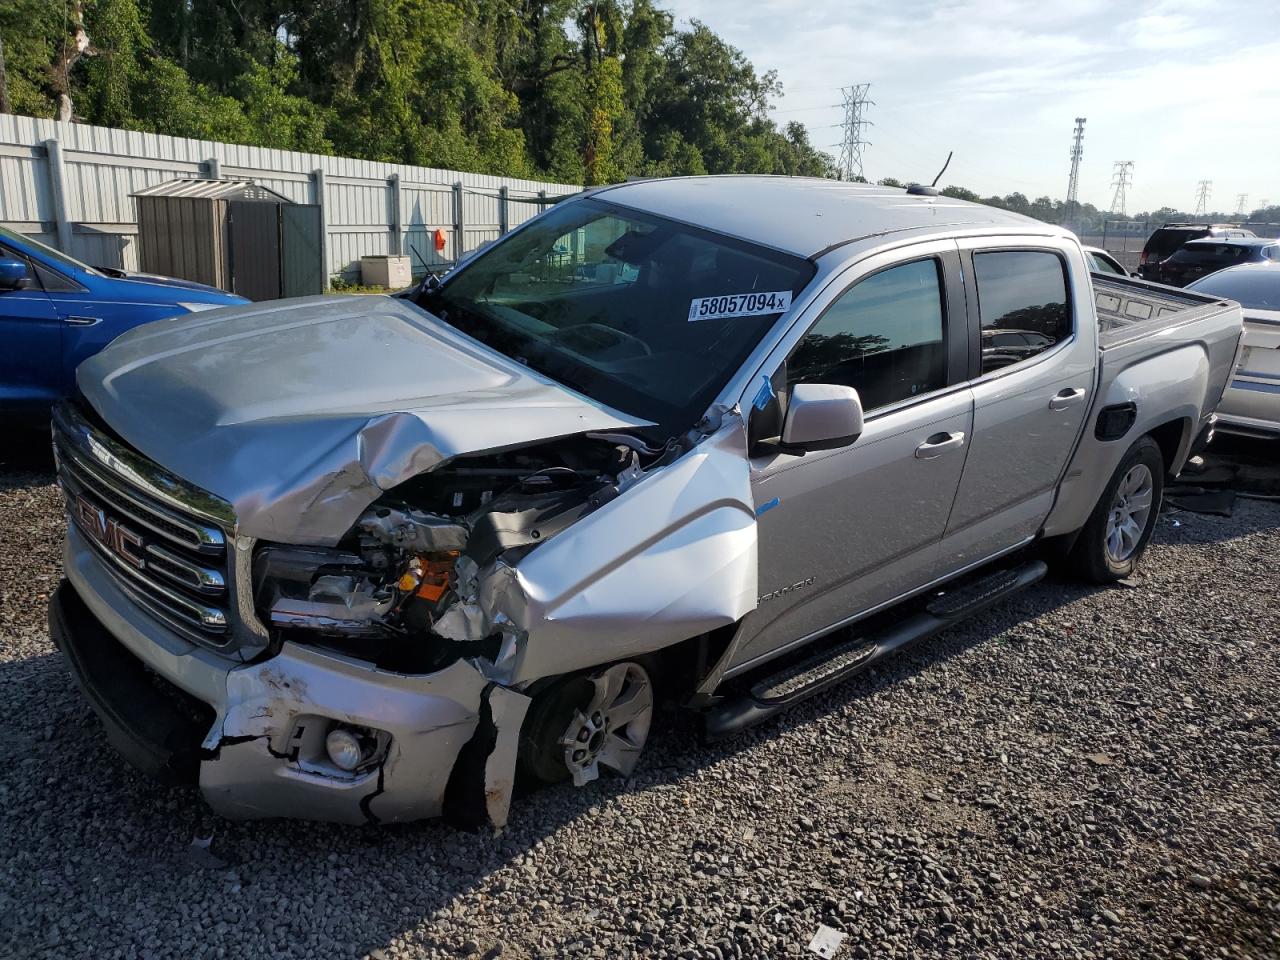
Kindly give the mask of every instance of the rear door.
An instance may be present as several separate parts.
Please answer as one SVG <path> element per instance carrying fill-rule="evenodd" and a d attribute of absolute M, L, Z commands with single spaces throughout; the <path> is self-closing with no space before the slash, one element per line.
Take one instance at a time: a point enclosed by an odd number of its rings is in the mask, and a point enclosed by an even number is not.
<path fill-rule="evenodd" d="M 758 521 L 760 603 L 747 619 L 730 670 L 745 668 L 926 584 L 936 564 L 936 554 L 960 478 L 971 422 L 971 396 L 965 384 L 968 336 L 955 242 L 946 240 L 874 257 L 853 267 L 816 300 L 765 367 L 778 398 L 753 406 L 749 431 L 758 439 L 778 435 L 782 420 L 782 400 L 790 386 L 802 382 L 835 383 L 857 388 L 865 410 L 865 431 L 853 443 L 838 449 L 795 455 L 777 451 L 766 442 L 754 444 L 750 461 Z"/>
<path fill-rule="evenodd" d="M 1056 489 L 1091 402 L 1096 374 L 1096 326 L 1087 299 L 1092 294 L 1088 275 L 1074 276 L 1072 266 L 1080 262 L 1066 241 L 1047 238 L 1029 244 L 1026 238 L 995 240 L 981 239 L 961 241 L 973 344 L 978 348 L 971 357 L 974 410 L 973 433 L 959 488 L 940 551 L 938 574 L 948 575 L 1024 543 L 1036 534 L 1054 502 Z M 994 342 L 1018 333 L 1025 346 L 1015 354 Z M 1090 327 L 1077 330 L 1076 315 L 1089 319 Z"/>
<path fill-rule="evenodd" d="M 43 415 L 52 401 L 60 392 L 61 326 L 57 311 L 42 287 L 31 260 L 16 250 L 0 245 L 0 258 L 19 260 L 27 265 L 28 286 L 24 289 L 0 290 L 0 411 L 7 415 L 20 414 Z"/>

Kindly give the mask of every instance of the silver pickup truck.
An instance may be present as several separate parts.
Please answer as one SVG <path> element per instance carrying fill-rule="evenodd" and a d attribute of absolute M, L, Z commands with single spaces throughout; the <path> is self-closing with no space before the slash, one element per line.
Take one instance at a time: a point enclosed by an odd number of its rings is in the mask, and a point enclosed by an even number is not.
<path fill-rule="evenodd" d="M 51 630 L 118 749 L 144 771 L 197 782 L 213 810 L 228 817 L 296 816 L 354 823 L 449 815 L 462 822 L 504 824 L 516 788 L 635 768 L 660 694 L 703 713 L 709 737 L 727 736 L 1040 579 L 1051 556 L 1095 583 L 1129 576 L 1153 531 L 1164 483 L 1207 438 L 1239 349 L 1241 312 L 1232 302 L 1089 271 L 1076 238 L 1056 227 L 934 194 L 802 179 L 715 176 L 639 182 L 594 190 L 551 208 L 449 274 L 394 297 L 317 298 L 226 309 L 137 328 L 78 369 L 79 397 L 56 410 L 53 436 L 69 517 L 64 582 L 51 602 Z"/>

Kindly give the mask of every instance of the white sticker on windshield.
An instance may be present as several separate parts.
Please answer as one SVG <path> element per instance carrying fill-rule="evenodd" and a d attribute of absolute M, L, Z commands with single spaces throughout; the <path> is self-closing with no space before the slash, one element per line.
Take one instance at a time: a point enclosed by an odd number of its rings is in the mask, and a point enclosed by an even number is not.
<path fill-rule="evenodd" d="M 786 312 L 791 307 L 792 292 L 789 290 L 782 291 L 751 293 L 694 298 L 691 302 L 688 317 L 689 322 L 720 319 L 747 317 Z"/>

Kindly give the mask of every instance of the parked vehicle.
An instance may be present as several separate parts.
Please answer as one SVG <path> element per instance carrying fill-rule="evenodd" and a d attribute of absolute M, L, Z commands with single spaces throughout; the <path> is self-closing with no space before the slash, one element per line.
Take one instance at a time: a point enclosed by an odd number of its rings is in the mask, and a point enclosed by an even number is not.
<path fill-rule="evenodd" d="M 1085 245 L 1083 249 L 1091 271 L 1095 272 L 1115 274 L 1122 276 L 1130 276 L 1130 272 L 1121 265 L 1119 261 L 1104 249 Z"/>
<path fill-rule="evenodd" d="M 1170 223 L 1157 228 L 1148 238 L 1141 253 L 1138 274 L 1144 279 L 1160 281 L 1159 264 L 1171 256 L 1186 243 L 1203 238 L 1222 239 L 1250 237 L 1254 236 L 1252 231 L 1233 224 Z"/>
<path fill-rule="evenodd" d="M 1227 298 L 1238 302 L 1243 306 L 1244 326 L 1243 350 L 1229 387 L 1219 407 L 1219 424 L 1225 432 L 1273 438 L 1280 437 L 1280 269 L 1266 263 L 1250 263 L 1224 269 L 1195 281 L 1187 289 L 1210 296 Z"/>
<path fill-rule="evenodd" d="M 1186 244 L 1199 239 L 1229 239 L 1253 236 L 1253 230 L 1247 230 L 1237 224 L 1167 223 L 1162 227 L 1157 227 L 1142 248 L 1142 255 L 1138 260 L 1138 275 L 1145 280 L 1160 280 L 1160 264 L 1180 250 Z"/>
<path fill-rule="evenodd" d="M 1152 534 L 1164 482 L 1206 435 L 1235 361 L 1242 322 L 1237 304 L 1123 278 L 1092 277 L 1078 241 L 1065 230 L 1006 212 L 915 192 L 797 178 L 707 177 L 633 182 L 589 191 L 542 213 L 454 272 L 398 297 L 328 298 L 224 311 L 217 320 L 161 321 L 128 334 L 79 369 L 80 402 L 59 405 L 54 436 L 69 509 L 65 582 L 51 603 L 51 630 L 119 749 L 143 770 L 197 780 L 212 809 L 229 817 L 298 816 L 360 823 L 448 815 L 504 822 L 517 774 L 532 783 L 632 771 L 647 740 L 658 690 L 705 714 L 708 736 L 727 736 L 1040 579 L 1047 569 L 1031 548 L 1065 551 L 1077 573 L 1097 583 L 1129 576 Z M 983 360 L 983 332 L 1024 332 L 1016 357 Z"/>
<path fill-rule="evenodd" d="M 30 238 L 0 226 L 0 337 L 6 346 L 0 353 L 0 417 L 47 422 L 52 402 L 72 390 L 76 366 L 123 332 L 150 321 L 249 301 L 208 286 L 170 278 L 91 267 Z"/>
<path fill-rule="evenodd" d="M 1160 281 L 1169 285 L 1184 286 L 1194 280 L 1222 269 L 1245 263 L 1260 262 L 1272 265 L 1280 264 L 1280 240 L 1261 238 L 1233 238 L 1221 240 L 1197 240 L 1188 243 L 1159 265 Z"/>

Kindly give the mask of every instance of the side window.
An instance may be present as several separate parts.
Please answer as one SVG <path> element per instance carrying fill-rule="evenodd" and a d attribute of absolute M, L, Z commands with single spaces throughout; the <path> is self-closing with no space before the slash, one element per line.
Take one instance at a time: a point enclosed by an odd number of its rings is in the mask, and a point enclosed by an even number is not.
<path fill-rule="evenodd" d="M 788 359 L 787 386 L 805 382 L 832 383 L 856 387 L 867 411 L 946 386 L 946 353 L 941 272 L 937 260 L 926 259 L 893 267 L 864 279 L 845 291 L 829 308 L 804 337 Z"/>
<path fill-rule="evenodd" d="M 1069 337 L 1072 332 L 1072 321 L 1067 296 L 1066 277 L 1062 260 L 1056 254 L 1036 251 L 994 251 L 973 254 L 981 327 L 982 349 L 982 372 L 986 373 L 1031 358 Z"/>

